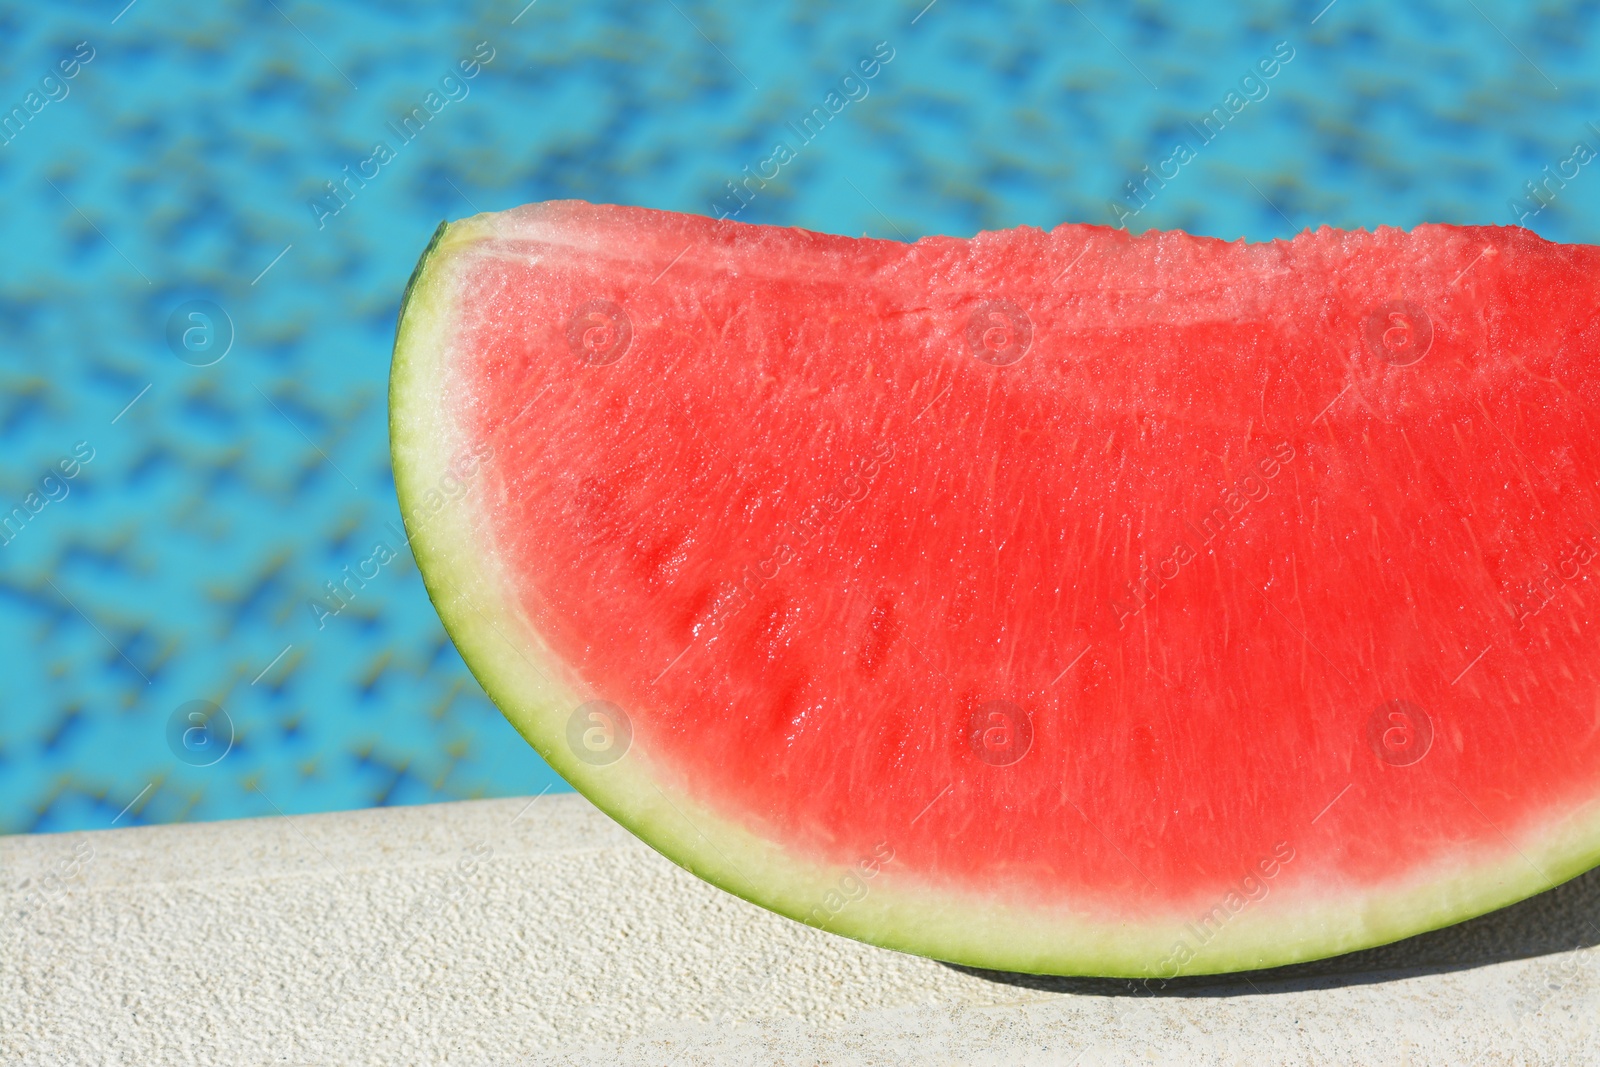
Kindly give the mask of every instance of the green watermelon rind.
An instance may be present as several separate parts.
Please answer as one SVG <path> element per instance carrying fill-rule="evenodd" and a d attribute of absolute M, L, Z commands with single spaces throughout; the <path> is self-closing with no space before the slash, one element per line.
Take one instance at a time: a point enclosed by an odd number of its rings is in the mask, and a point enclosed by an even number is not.
<path fill-rule="evenodd" d="M 527 621 L 489 550 L 480 510 L 489 487 L 476 483 L 450 505 L 419 521 L 424 495 L 444 479 L 451 459 L 472 446 L 453 420 L 452 341 L 456 321 L 455 264 L 472 255 L 491 254 L 498 220 L 522 230 L 539 226 L 538 206 L 440 225 L 420 259 L 402 298 L 390 383 L 390 436 L 396 487 L 413 554 L 439 616 L 473 675 L 513 726 L 555 771 L 609 816 L 676 865 L 738 897 L 809 925 L 884 947 L 978 968 L 1044 974 L 1168 979 L 1175 946 L 1192 943 L 1193 907 L 1145 920 L 1007 901 L 1000 886 L 992 896 L 920 882 L 889 861 L 866 884 L 866 895 L 837 909 L 831 905 L 855 868 L 805 859 L 696 803 L 638 743 L 618 762 L 597 768 L 581 761 L 566 747 L 567 718 L 589 697 Z M 1540 832 L 1504 839 L 1508 850 L 1466 852 L 1389 886 L 1279 885 L 1266 898 L 1243 909 L 1180 968 L 1181 975 L 1222 973 L 1291 964 L 1380 945 L 1471 918 L 1547 890 L 1600 864 L 1599 800 Z"/>

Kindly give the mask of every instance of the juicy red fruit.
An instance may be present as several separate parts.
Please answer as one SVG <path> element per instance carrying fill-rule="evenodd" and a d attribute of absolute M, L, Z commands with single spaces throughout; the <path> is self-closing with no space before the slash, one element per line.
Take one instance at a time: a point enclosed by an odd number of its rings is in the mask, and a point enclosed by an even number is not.
<path fill-rule="evenodd" d="M 892 847 L 893 865 L 941 886 L 1118 916 L 1213 899 L 1248 875 L 1326 886 L 1382 884 L 1466 855 L 1498 853 L 1600 793 L 1600 683 L 1592 547 L 1600 544 L 1595 386 L 1600 380 L 1600 254 L 1496 227 L 1311 233 L 1266 246 L 1072 226 L 901 245 L 577 205 L 550 205 L 552 223 L 585 235 L 580 252 L 471 261 L 463 412 L 474 434 L 491 442 L 492 539 L 528 615 L 578 685 L 628 711 L 636 743 L 672 788 L 798 852 L 845 865 Z"/>

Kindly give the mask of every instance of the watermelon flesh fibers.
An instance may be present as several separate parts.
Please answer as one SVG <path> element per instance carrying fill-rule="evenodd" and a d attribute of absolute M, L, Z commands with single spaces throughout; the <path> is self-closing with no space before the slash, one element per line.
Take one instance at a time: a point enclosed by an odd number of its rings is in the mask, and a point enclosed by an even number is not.
<path fill-rule="evenodd" d="M 1600 863 L 1600 248 L 1554 245 L 1518 228 L 1325 229 L 1262 245 L 1075 225 L 899 243 L 556 201 L 442 226 L 417 269 L 401 316 L 391 388 L 393 454 L 400 501 L 429 590 L 463 656 L 513 724 L 577 788 L 662 853 L 725 889 L 804 922 L 875 943 L 987 968 L 1160 978 L 1288 963 L 1387 942 L 1519 900 Z"/>

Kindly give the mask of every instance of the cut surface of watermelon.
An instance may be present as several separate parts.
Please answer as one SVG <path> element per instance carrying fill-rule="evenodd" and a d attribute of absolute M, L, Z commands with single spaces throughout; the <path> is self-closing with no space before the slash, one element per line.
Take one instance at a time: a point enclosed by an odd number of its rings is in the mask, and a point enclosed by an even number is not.
<path fill-rule="evenodd" d="M 391 435 L 398 494 L 430 596 L 466 661 L 517 730 L 578 789 L 664 855 L 731 892 L 822 929 L 954 962 L 1021 971 L 1163 978 L 1289 963 L 1382 943 L 1469 917 L 1543 890 L 1600 862 L 1600 248 L 1554 245 L 1518 228 L 1325 229 L 1261 245 L 1077 225 L 895 243 L 578 202 L 550 202 L 442 226 L 416 269 L 401 313 L 391 384 Z"/>

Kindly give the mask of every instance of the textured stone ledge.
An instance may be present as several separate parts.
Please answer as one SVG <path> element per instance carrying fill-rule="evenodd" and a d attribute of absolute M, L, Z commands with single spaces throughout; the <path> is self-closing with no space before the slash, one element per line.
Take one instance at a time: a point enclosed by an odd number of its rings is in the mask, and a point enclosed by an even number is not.
<path fill-rule="evenodd" d="M 1600 1064 L 1600 871 L 1496 915 L 1378 950 L 1299 968 L 1185 982 L 1165 996 L 1134 996 L 1127 983 L 984 975 L 857 944 L 779 918 L 700 883 L 643 846 L 575 795 L 0 840 L 0 1062 L 34 1064 L 673 1064 L 1098 1064 L 1103 1063 Z"/>

